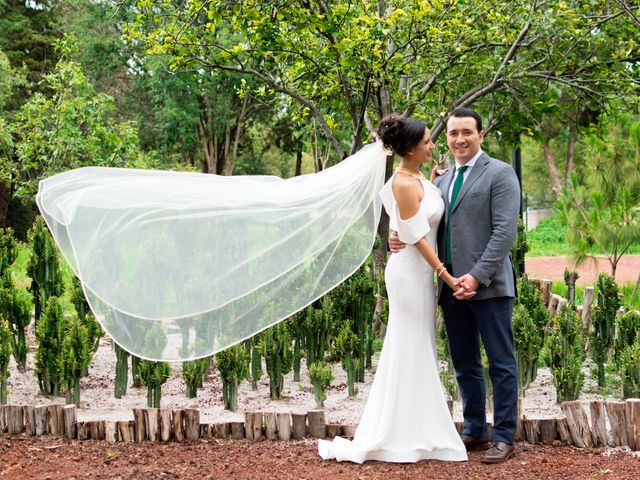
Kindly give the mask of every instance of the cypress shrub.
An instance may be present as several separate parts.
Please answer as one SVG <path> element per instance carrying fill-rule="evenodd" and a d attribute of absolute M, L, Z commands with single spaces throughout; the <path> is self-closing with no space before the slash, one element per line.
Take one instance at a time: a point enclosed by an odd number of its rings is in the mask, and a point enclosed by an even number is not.
<path fill-rule="evenodd" d="M 287 324 L 291 335 L 293 339 L 293 378 L 295 382 L 301 382 L 300 375 L 301 361 L 304 345 L 304 325 L 306 314 L 306 310 L 302 310 L 288 319 Z"/>
<path fill-rule="evenodd" d="M 348 396 L 353 397 L 357 395 L 358 390 L 354 385 L 356 370 L 356 364 L 354 361 L 354 353 L 358 347 L 358 337 L 352 330 L 350 320 L 346 320 L 342 326 L 335 341 L 337 355 L 341 358 L 342 365 L 347 375 Z"/>
<path fill-rule="evenodd" d="M 114 397 L 120 399 L 126 394 L 128 381 L 128 359 L 131 354 L 114 342 L 114 349 L 116 356 L 116 371 L 115 380 Z"/>
<path fill-rule="evenodd" d="M 12 335 L 7 320 L 0 315 L 0 405 L 3 405 L 7 403 L 8 392 L 7 381 L 10 375 L 8 368 L 12 351 Z"/>
<path fill-rule="evenodd" d="M 223 386 L 223 398 L 225 409 L 232 411 L 237 411 L 237 391 L 239 383 L 248 377 L 249 373 L 248 363 L 249 361 L 248 355 L 244 346 L 240 344 L 237 344 L 215 354 L 215 361 L 219 371 Z"/>
<path fill-rule="evenodd" d="M 559 314 L 555 317 L 547 338 L 548 356 L 547 363 L 550 367 L 557 393 L 557 402 L 561 403 L 568 400 L 576 400 L 579 396 L 583 386 L 584 376 L 581 371 L 584 355 L 581 320 L 576 313 L 573 305 L 567 303 L 562 305 Z"/>
<path fill-rule="evenodd" d="M 5 270 L 0 279 L 0 316 L 4 317 L 8 322 L 12 335 L 12 346 L 13 355 L 19 370 L 24 371 L 26 367 L 28 348 L 26 341 L 25 332 L 31 320 L 31 300 L 27 291 L 21 288 L 16 287 L 8 270 Z"/>
<path fill-rule="evenodd" d="M 88 369 L 93 353 L 90 347 L 89 336 L 85 326 L 78 317 L 73 317 L 66 321 L 65 335 L 62 340 L 61 350 L 59 362 L 61 380 L 66 389 L 66 403 L 80 406 L 80 380 Z"/>
<path fill-rule="evenodd" d="M 306 362 L 309 365 L 318 361 L 324 361 L 325 353 L 329 349 L 335 314 L 333 301 L 329 295 L 325 295 L 320 302 L 321 308 L 314 308 L 313 304 L 307 308 L 304 326 Z"/>
<path fill-rule="evenodd" d="M 82 286 L 78 278 L 74 276 L 72 282 L 71 299 L 77 314 L 78 318 L 87 331 L 87 340 L 89 344 L 89 349 L 92 355 L 96 352 L 99 346 L 99 340 L 103 337 L 104 333 L 100 325 L 95 318 L 86 299 Z M 84 375 L 86 376 L 86 371 Z"/>
<path fill-rule="evenodd" d="M 35 357 L 35 371 L 38 381 L 41 393 L 45 395 L 50 395 L 57 396 L 60 392 L 62 380 L 62 375 L 60 365 L 62 346 L 66 331 L 66 323 L 63 311 L 58 298 L 54 296 L 48 298 L 40 320 L 37 324 L 35 330 L 38 347 Z"/>
<path fill-rule="evenodd" d="M 190 361 L 183 362 L 182 367 L 182 375 L 187 387 L 187 393 L 186 391 L 187 398 L 196 398 L 198 388 L 202 388 L 205 374 L 207 373 L 210 361 L 210 357 L 206 357 Z"/>
<path fill-rule="evenodd" d="M 621 374 L 622 380 L 623 398 L 640 398 L 640 335 L 637 335 L 633 344 L 623 347 L 620 357 Z"/>
<path fill-rule="evenodd" d="M 620 362 L 620 355 L 625 348 L 631 346 L 640 335 L 640 313 L 635 311 L 630 311 L 616 317 L 617 331 L 617 335 L 614 342 L 614 358 L 617 364 Z"/>
<path fill-rule="evenodd" d="M 596 299 L 597 301 L 592 310 L 591 318 L 592 328 L 590 333 L 591 355 L 596 365 L 596 376 L 599 386 L 605 386 L 605 364 L 609 358 L 610 352 L 614 343 L 616 315 L 620 305 L 620 300 L 618 294 L 618 288 L 613 278 L 605 273 L 600 273 L 597 278 Z"/>
<path fill-rule="evenodd" d="M 148 360 L 140 360 L 138 365 L 137 374 L 138 379 L 147 389 L 147 404 L 149 408 L 160 408 L 161 400 L 161 385 L 165 383 L 170 374 L 170 365 L 166 362 L 159 362 Z M 145 340 L 147 346 L 155 344 L 155 350 L 160 351 L 166 346 L 167 339 L 158 325 L 154 325 L 145 335 Z"/>

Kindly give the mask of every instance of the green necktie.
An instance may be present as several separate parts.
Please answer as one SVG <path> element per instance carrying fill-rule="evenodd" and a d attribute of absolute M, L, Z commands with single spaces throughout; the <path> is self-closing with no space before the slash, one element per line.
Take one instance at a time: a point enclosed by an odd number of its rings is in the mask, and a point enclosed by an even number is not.
<path fill-rule="evenodd" d="M 445 264 L 452 265 L 451 252 L 450 225 L 450 216 L 464 181 L 464 173 L 468 166 L 461 166 L 457 168 L 457 175 L 453 186 L 451 198 L 449 205 L 449 216 L 447 220 L 445 240 Z"/>

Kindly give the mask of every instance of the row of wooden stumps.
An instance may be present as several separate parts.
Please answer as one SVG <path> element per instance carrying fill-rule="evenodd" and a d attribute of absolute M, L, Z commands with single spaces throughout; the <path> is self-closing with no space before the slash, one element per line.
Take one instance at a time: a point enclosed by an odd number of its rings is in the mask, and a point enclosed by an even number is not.
<path fill-rule="evenodd" d="M 133 409 L 133 420 L 110 421 L 106 420 L 78 421 L 76 405 L 55 404 L 46 406 L 32 406 L 8 405 L 0 406 L 0 433 L 7 433 L 13 435 L 25 434 L 29 436 L 47 435 L 82 440 L 105 440 L 110 442 L 179 441 L 192 441 L 212 438 L 256 441 L 264 439 L 289 441 L 305 438 L 332 438 L 336 436 L 353 437 L 356 427 L 352 425 L 326 424 L 324 410 L 314 410 L 304 413 L 248 412 L 244 414 L 244 421 L 235 421 L 215 423 L 200 423 L 200 410 L 194 409 Z"/>
<path fill-rule="evenodd" d="M 133 420 L 116 421 L 102 420 L 78 422 L 76 406 L 56 404 L 45 406 L 30 406 L 10 405 L 0 406 L 0 433 L 23 434 L 32 436 L 47 435 L 83 440 L 88 439 L 112 442 L 177 441 L 193 441 L 201 439 L 263 440 L 296 440 L 304 438 L 332 438 L 336 436 L 353 437 L 356 426 L 326 423 L 323 410 L 314 410 L 304 413 L 250 412 L 244 413 L 244 421 L 236 421 L 216 423 L 201 423 L 199 409 L 133 409 Z M 564 402 L 561 406 L 565 416 L 557 419 L 532 419 L 521 416 L 517 425 L 516 440 L 536 444 L 552 444 L 557 441 L 582 448 L 610 446 L 628 446 L 633 450 L 640 450 L 640 399 L 628 399 L 624 401 L 590 401 L 590 423 L 583 403 L 579 401 Z M 461 430 L 463 422 L 456 422 L 456 427 Z"/>

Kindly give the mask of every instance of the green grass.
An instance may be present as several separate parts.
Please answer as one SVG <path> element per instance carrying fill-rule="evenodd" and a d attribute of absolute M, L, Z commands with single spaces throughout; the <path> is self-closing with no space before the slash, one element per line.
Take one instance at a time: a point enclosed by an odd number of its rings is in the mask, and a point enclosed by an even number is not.
<path fill-rule="evenodd" d="M 551 216 L 545 219 L 541 220 L 535 228 L 527 233 L 527 240 L 529 244 L 529 250 L 526 255 L 528 257 L 553 256 L 571 256 L 572 251 L 565 240 L 567 229 L 566 225 L 558 212 L 554 212 Z M 631 254 L 640 254 L 640 244 L 633 244 L 626 253 Z M 607 253 L 595 249 L 589 253 L 595 255 L 606 255 Z"/>

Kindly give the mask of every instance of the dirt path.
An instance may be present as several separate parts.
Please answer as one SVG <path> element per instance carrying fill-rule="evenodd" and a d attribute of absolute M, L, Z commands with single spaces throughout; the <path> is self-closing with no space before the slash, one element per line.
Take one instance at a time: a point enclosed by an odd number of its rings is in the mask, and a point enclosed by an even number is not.
<path fill-rule="evenodd" d="M 39 480 L 44 479 L 78 479 L 82 478 L 103 479 L 199 479 L 279 479 L 339 480 L 348 479 L 417 479 L 530 480 L 551 479 L 628 480 L 640 478 L 640 458 L 635 454 L 619 450 L 579 449 L 568 447 L 534 446 L 518 445 L 516 457 L 503 464 L 490 466 L 479 463 L 479 454 L 472 453 L 468 462 L 452 462 L 424 461 L 414 464 L 396 464 L 368 462 L 363 465 L 320 460 L 315 441 L 282 442 L 204 441 L 193 443 L 143 444 L 109 444 L 105 442 L 85 441 L 81 442 L 41 437 L 24 438 L 0 436 L 0 478 Z"/>
<path fill-rule="evenodd" d="M 544 278 L 556 281 L 563 281 L 563 276 L 565 268 L 576 270 L 575 266 L 571 262 L 570 257 L 535 257 L 526 259 L 525 270 L 529 277 Z M 581 285 L 591 285 L 594 283 L 598 273 L 603 272 L 611 274 L 611 267 L 607 257 L 598 257 L 595 260 L 589 259 L 577 269 L 579 276 L 577 283 Z M 616 274 L 616 281 L 621 284 L 637 281 L 640 270 L 640 255 L 624 255 L 618 264 Z"/>

